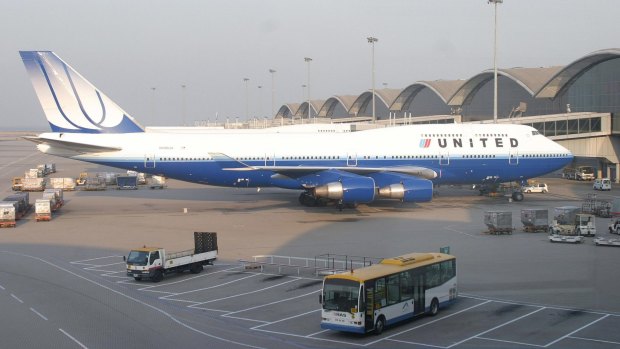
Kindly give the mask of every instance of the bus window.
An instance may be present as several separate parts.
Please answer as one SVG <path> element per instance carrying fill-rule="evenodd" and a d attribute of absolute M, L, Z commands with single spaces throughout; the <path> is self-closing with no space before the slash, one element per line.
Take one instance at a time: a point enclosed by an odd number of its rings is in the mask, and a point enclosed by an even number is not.
<path fill-rule="evenodd" d="M 387 277 L 387 304 L 390 305 L 398 303 L 400 299 L 400 291 L 399 278 L 399 274 L 395 274 Z"/>
<path fill-rule="evenodd" d="M 375 309 L 378 309 L 386 305 L 385 279 L 381 278 L 376 280 L 375 285 Z"/>
<path fill-rule="evenodd" d="M 441 283 L 445 283 L 446 282 L 455 276 L 455 272 L 454 265 L 453 261 L 446 261 L 441 263 Z"/>
<path fill-rule="evenodd" d="M 426 280 L 426 289 L 430 288 L 434 288 L 440 284 L 440 265 L 438 264 L 432 264 L 434 265 L 427 266 L 426 269 L 425 282 Z"/>
<path fill-rule="evenodd" d="M 400 272 L 400 289 L 401 301 L 410 300 L 413 296 L 413 283 L 412 272 L 410 271 Z"/>

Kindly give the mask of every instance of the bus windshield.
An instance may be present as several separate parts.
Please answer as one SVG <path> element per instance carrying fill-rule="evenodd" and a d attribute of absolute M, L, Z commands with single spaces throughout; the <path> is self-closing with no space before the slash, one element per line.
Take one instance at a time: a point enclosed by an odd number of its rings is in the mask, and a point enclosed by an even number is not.
<path fill-rule="evenodd" d="M 324 303 L 323 307 L 325 310 L 350 311 L 354 308 L 358 307 L 360 284 L 357 282 L 349 280 L 337 279 L 326 279 L 324 287 Z"/>
<path fill-rule="evenodd" d="M 140 265 L 145 266 L 143 265 L 147 265 L 148 260 L 149 252 L 139 251 L 131 251 L 127 259 L 127 264 Z"/>

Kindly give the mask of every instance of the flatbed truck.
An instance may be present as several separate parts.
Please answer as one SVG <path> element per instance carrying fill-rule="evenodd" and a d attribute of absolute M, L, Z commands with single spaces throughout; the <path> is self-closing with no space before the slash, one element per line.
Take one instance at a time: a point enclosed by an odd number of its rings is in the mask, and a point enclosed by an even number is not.
<path fill-rule="evenodd" d="M 137 281 L 147 278 L 156 283 L 162 280 L 165 275 L 171 273 L 182 272 L 187 270 L 194 274 L 200 273 L 205 265 L 212 265 L 216 259 L 218 254 L 217 241 L 217 234 L 212 232 L 194 232 L 194 249 L 171 253 L 167 253 L 164 248 L 154 247 L 144 247 L 131 250 L 128 256 L 123 258 L 126 262 L 127 276 L 132 277 Z"/>

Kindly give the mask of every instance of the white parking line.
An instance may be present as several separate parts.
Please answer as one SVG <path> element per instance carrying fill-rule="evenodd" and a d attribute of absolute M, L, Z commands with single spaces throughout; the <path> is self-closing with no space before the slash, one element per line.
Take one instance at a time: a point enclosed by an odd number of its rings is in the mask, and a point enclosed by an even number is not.
<path fill-rule="evenodd" d="M 406 344 L 413 345 L 417 345 L 427 347 L 433 347 L 435 348 L 446 349 L 446 347 L 428 344 L 426 343 L 422 343 L 407 341 L 392 339 L 387 339 L 390 341 Z"/>
<path fill-rule="evenodd" d="M 160 299 L 168 299 L 168 297 L 183 295 L 196 292 L 217 288 L 223 286 L 224 286 L 246 279 L 257 276 L 259 274 L 255 274 L 234 280 L 221 284 L 219 284 L 203 288 L 193 290 L 179 293 L 176 293 L 169 296 L 160 297 Z"/>
<path fill-rule="evenodd" d="M 476 339 L 486 340 L 512 344 L 527 346 L 542 348 L 544 346 L 528 343 L 519 342 L 513 341 L 503 340 L 494 338 L 482 337 L 480 336 L 475 338 Z"/>
<path fill-rule="evenodd" d="M 499 325 L 487 330 L 470 337 L 465 339 L 458 342 L 456 342 L 446 348 L 451 348 L 457 345 L 461 344 L 477 337 L 493 331 L 497 329 L 512 323 L 543 310 L 547 308 L 543 307 L 529 313 L 516 318 Z"/>
<path fill-rule="evenodd" d="M 0 289 L 3 290 L 5 290 L 5 288 L 1 285 L 0 284 Z"/>
<path fill-rule="evenodd" d="M 255 290 L 238 294 L 234 295 L 211 300 L 197 304 L 197 305 L 210 303 L 228 299 L 247 295 L 260 292 L 292 282 L 297 281 L 297 279 L 292 279 L 294 280 L 291 280 L 274 285 L 260 289 Z"/>
<path fill-rule="evenodd" d="M 608 317 L 610 315 L 606 315 L 585 325 L 575 330 L 570 333 L 551 342 L 545 345 L 545 347 L 548 347 L 562 340 L 567 337 L 572 335 L 596 323 Z"/>
<path fill-rule="evenodd" d="M 88 349 L 87 347 L 75 338 L 65 331 L 63 329 L 59 328 L 59 331 L 66 335 L 68 337 L 72 340 L 82 348 L 84 349 Z"/>
<path fill-rule="evenodd" d="M 567 338 L 583 340 L 588 341 L 598 342 L 603 343 L 609 344 L 620 345 L 620 342 L 608 341 L 596 339 L 580 337 L 572 336 L 567 337 Z"/>
<path fill-rule="evenodd" d="M 48 319 L 43 315 L 39 312 L 35 310 L 35 309 L 31 307 L 30 310 L 43 319 L 47 321 Z"/>
<path fill-rule="evenodd" d="M 251 328 L 253 330 L 258 329 L 261 327 L 277 323 L 289 320 L 295 318 L 307 315 L 308 314 L 322 310 L 320 309 L 316 309 L 311 311 L 310 311 L 296 315 L 285 318 L 275 321 L 271 322 Z"/>
<path fill-rule="evenodd" d="M 15 295 L 11 293 L 12 294 L 10 294 L 12 298 L 16 299 L 18 302 L 23 304 L 25 302 L 19 298 Z"/>
<path fill-rule="evenodd" d="M 456 229 L 452 228 L 452 226 L 449 226 L 445 227 L 445 229 L 450 231 L 465 235 L 475 238 L 479 238 L 479 236 L 477 236 L 470 234 L 464 232 Z"/>
<path fill-rule="evenodd" d="M 231 314 L 234 314 L 243 312 L 271 305 L 284 302 L 295 299 L 304 297 L 310 295 L 314 293 L 320 292 L 320 290 L 316 290 L 305 294 L 276 301 L 256 306 L 236 311 L 228 313 L 229 314 L 223 315 L 226 317 Z"/>
<path fill-rule="evenodd" d="M 107 256 L 94 258 L 81 260 L 75 261 L 70 262 L 70 264 L 75 264 L 90 265 L 95 266 L 95 264 L 83 263 L 84 262 L 109 258 L 121 258 L 124 256 L 115 255 L 111 255 L 113 256 Z"/>

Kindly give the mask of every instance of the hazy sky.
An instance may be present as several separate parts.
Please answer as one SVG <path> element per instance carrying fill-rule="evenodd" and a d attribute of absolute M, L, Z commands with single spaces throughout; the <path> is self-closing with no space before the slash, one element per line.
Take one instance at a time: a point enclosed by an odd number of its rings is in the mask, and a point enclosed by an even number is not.
<path fill-rule="evenodd" d="M 268 69 L 275 69 L 276 111 L 282 104 L 302 101 L 302 84 L 306 84 L 307 66 L 303 57 L 311 57 L 311 99 L 325 99 L 334 95 L 359 94 L 371 87 L 371 49 L 365 37 L 374 36 L 380 40 L 375 47 L 377 87 L 403 88 L 418 80 L 465 79 L 493 66 L 493 6 L 482 0 L 202 0 L 185 1 L 135 0 L 128 1 L 0 0 L 0 121 L 0 128 L 48 130 L 48 126 L 18 54 L 18 50 L 52 50 L 145 126 L 181 125 L 182 121 L 182 84 L 186 85 L 186 117 L 188 121 L 224 119 L 245 118 L 245 86 L 242 78 L 248 78 L 250 115 L 271 115 L 271 76 Z M 498 7 L 498 64 L 500 68 L 565 65 L 593 51 L 620 46 L 618 20 L 620 0 L 506 0 Z"/>

